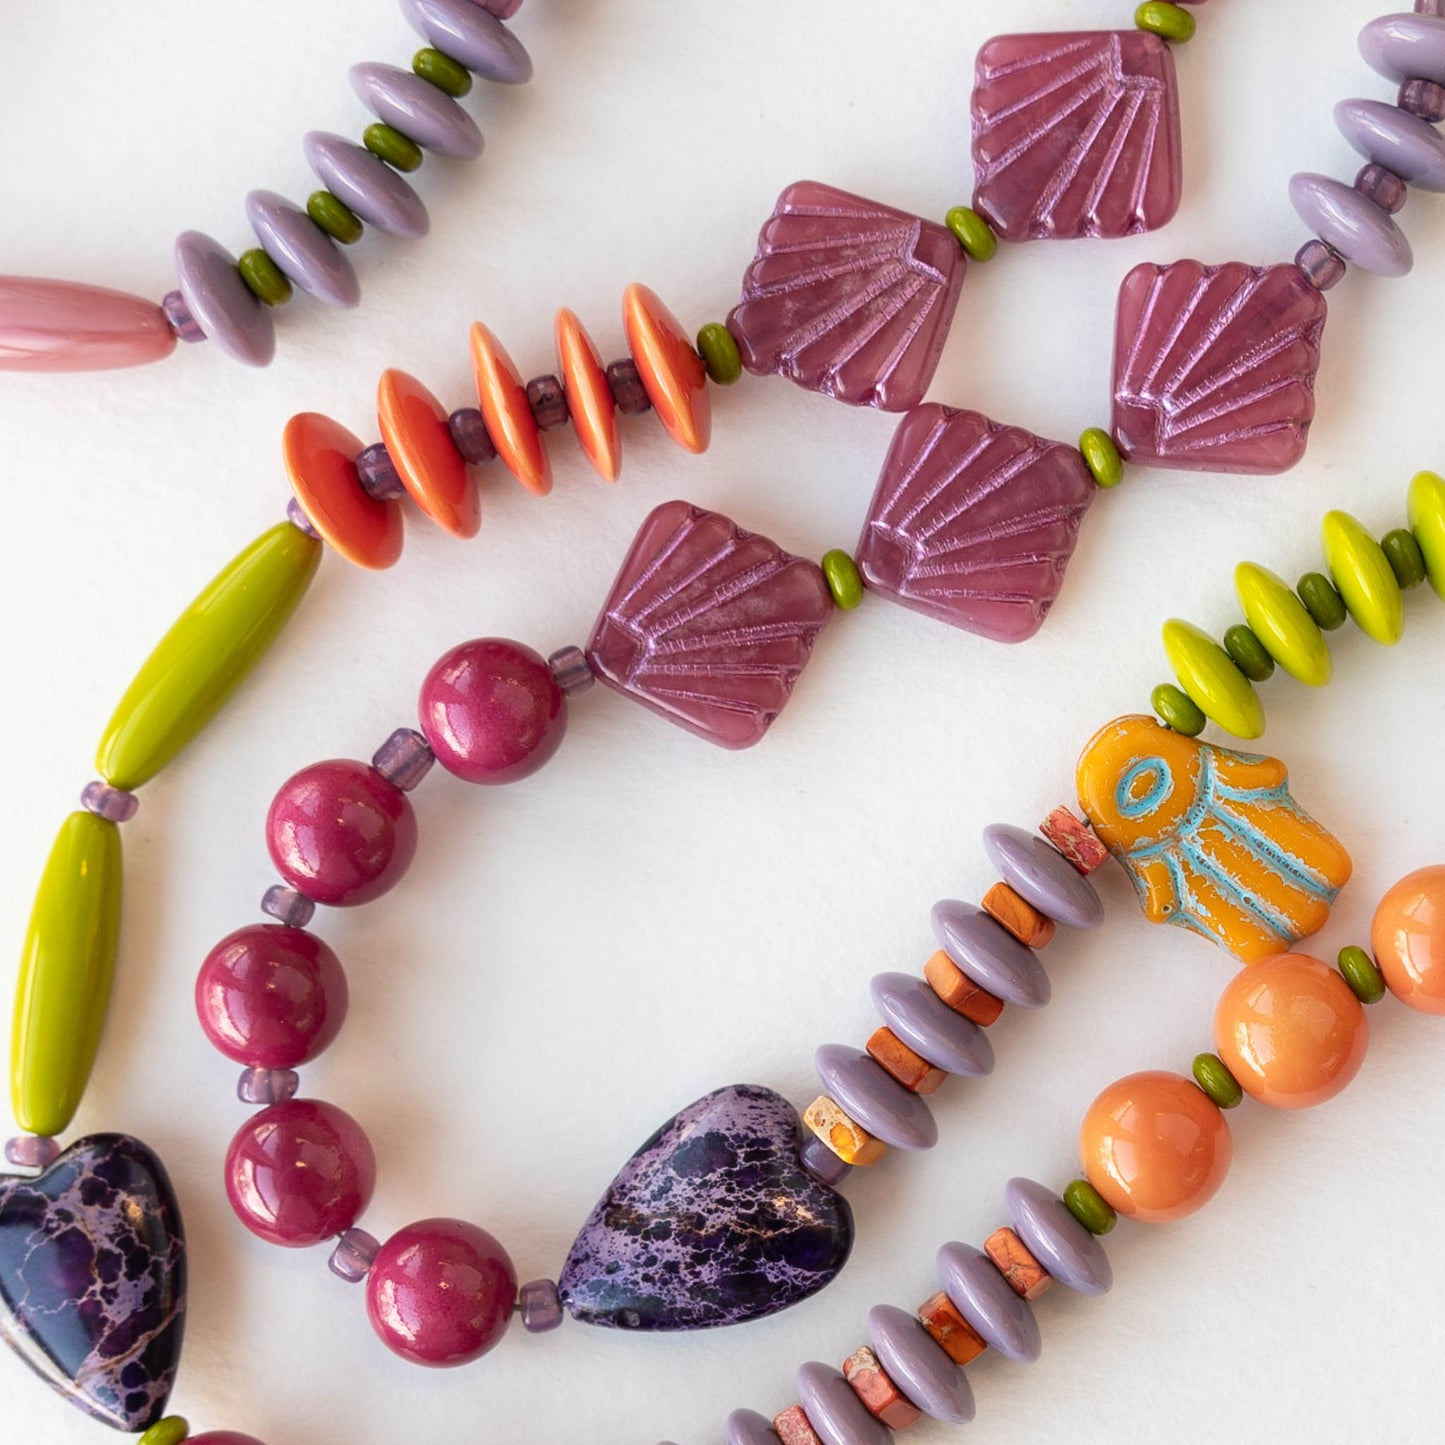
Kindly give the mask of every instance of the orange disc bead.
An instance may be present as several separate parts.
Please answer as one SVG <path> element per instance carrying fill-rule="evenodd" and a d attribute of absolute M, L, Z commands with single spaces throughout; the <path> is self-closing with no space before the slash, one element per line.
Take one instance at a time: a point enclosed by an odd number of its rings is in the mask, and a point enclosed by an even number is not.
<path fill-rule="evenodd" d="M 361 441 L 338 423 L 322 414 L 307 412 L 292 417 L 284 429 L 282 441 L 283 459 L 297 500 L 318 533 L 344 559 L 363 568 L 380 571 L 393 565 L 400 557 L 404 540 L 401 510 L 396 501 L 382 501 L 367 494 L 361 484 L 354 460 L 364 447 Z"/>
<path fill-rule="evenodd" d="M 1080 1152 L 1086 1178 L 1117 1213 L 1142 1222 L 1162 1222 L 1183 1218 L 1203 1206 L 1219 1190 L 1232 1158 L 1232 1136 L 1220 1110 L 1190 1079 L 1164 1071 L 1145 1071 L 1118 1080 L 1103 1091 L 1087 1111 L 1080 1132 Z"/>
<path fill-rule="evenodd" d="M 620 472 L 621 448 L 615 401 L 598 351 L 576 314 L 563 307 L 557 313 L 555 325 L 557 354 L 566 398 L 576 434 L 586 456 L 600 476 L 609 483 L 616 481 Z"/>
<path fill-rule="evenodd" d="M 1372 923 L 1372 952 L 1390 990 L 1405 1005 L 1428 1014 L 1445 1015 L 1445 866 L 1437 865 L 1414 871 L 1389 888 L 1378 907 Z"/>
<path fill-rule="evenodd" d="M 1363 1006 L 1340 974 L 1319 959 L 1300 954 L 1280 954 L 1251 964 L 1227 984 L 1216 1010 L 1214 1025 L 1215 1050 L 1247 1094 L 1263 1104 L 1284 1109 L 1310 1108 L 1340 1093 L 1357 1074 L 1368 1047 L 1368 1026 Z"/>
<path fill-rule="evenodd" d="M 443 405 L 420 381 L 406 373 L 392 368 L 383 373 L 378 386 L 378 426 L 395 469 L 411 497 L 426 516 L 450 534 L 463 539 L 474 537 L 480 529 L 480 499 L 466 462 L 453 441 Z"/>
<path fill-rule="evenodd" d="M 534 495 L 547 495 L 552 487 L 551 467 L 520 374 L 498 339 L 480 322 L 471 327 L 470 342 L 480 409 L 497 452 L 512 474 Z"/>
<path fill-rule="evenodd" d="M 702 453 L 709 445 L 711 434 L 711 406 L 705 365 L 675 317 L 650 288 L 634 283 L 624 292 L 623 317 L 628 344 L 639 375 L 662 425 L 679 445 L 692 453 Z"/>

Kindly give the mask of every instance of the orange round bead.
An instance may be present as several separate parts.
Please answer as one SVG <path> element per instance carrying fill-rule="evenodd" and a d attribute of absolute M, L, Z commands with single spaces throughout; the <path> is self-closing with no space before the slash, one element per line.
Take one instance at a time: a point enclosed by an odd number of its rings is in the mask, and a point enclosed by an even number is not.
<path fill-rule="evenodd" d="M 470 340 L 480 409 L 498 454 L 515 477 L 535 495 L 547 495 L 553 486 L 550 465 L 520 374 L 498 339 L 480 322 L 471 327 Z"/>
<path fill-rule="evenodd" d="M 1216 1051 L 1246 1093 L 1263 1104 L 1282 1109 L 1310 1108 L 1340 1093 L 1356 1075 L 1368 1048 L 1368 1025 L 1363 1007 L 1341 975 L 1319 959 L 1300 954 L 1281 954 L 1258 961 L 1237 974 L 1224 989 L 1215 1013 L 1214 1034 Z"/>
<path fill-rule="evenodd" d="M 570 309 L 562 308 L 556 315 L 556 345 L 564 389 L 575 431 L 586 456 L 605 481 L 615 482 L 620 472 L 620 437 L 616 417 L 616 406 L 599 353 L 579 319 Z"/>
<path fill-rule="evenodd" d="M 453 441 L 447 423 L 447 413 L 436 397 L 417 378 L 392 368 L 383 373 L 378 388 L 378 424 L 392 463 L 411 497 L 427 517 L 452 535 L 465 539 L 476 535 L 480 527 L 480 498 L 465 461 Z"/>
<path fill-rule="evenodd" d="M 1222 1113 L 1191 1080 L 1172 1073 L 1150 1070 L 1128 1076 L 1107 1087 L 1087 1110 L 1080 1133 L 1080 1152 L 1086 1178 L 1117 1213 L 1144 1222 L 1160 1222 L 1183 1218 L 1203 1206 L 1219 1190 L 1232 1158 L 1232 1137 Z"/>
<path fill-rule="evenodd" d="M 325 415 L 307 412 L 291 417 L 282 434 L 283 459 L 296 497 L 315 529 L 336 552 L 352 564 L 377 571 L 392 566 L 400 556 L 404 542 L 401 509 L 395 501 L 383 502 L 364 492 L 354 463 L 364 444 L 353 434 Z"/>
<path fill-rule="evenodd" d="M 1388 889 L 1374 915 L 1371 942 L 1376 961 L 1390 990 L 1406 1005 L 1428 1014 L 1445 1015 L 1445 866 L 1437 865 L 1414 871 Z"/>
<path fill-rule="evenodd" d="M 634 283 L 624 293 L 623 317 L 628 344 L 641 379 L 661 423 L 677 443 L 690 452 L 701 453 L 709 446 L 711 431 L 711 406 L 705 365 L 674 316 L 650 288 Z"/>

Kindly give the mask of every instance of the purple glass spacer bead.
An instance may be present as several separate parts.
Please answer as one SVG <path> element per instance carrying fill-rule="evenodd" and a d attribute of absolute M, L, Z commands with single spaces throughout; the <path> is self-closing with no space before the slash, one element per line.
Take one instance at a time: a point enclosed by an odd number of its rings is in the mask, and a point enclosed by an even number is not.
<path fill-rule="evenodd" d="M 539 1279 L 523 1284 L 518 1291 L 516 1310 L 521 1317 L 524 1328 L 531 1333 L 544 1333 L 558 1328 L 563 1321 L 563 1311 L 557 1284 L 549 1279 Z"/>
<path fill-rule="evenodd" d="M 548 665 L 564 694 L 572 696 L 582 693 L 594 685 L 596 679 L 584 652 L 574 645 L 569 645 L 549 655 Z"/>
<path fill-rule="evenodd" d="M 182 341 L 189 343 L 196 343 L 206 340 L 206 335 L 192 315 L 181 292 L 176 289 L 165 295 L 161 303 L 161 308 L 174 334 Z"/>
<path fill-rule="evenodd" d="M 380 1242 L 366 1231 L 352 1227 L 337 1237 L 337 1242 L 328 1262 L 328 1267 L 335 1276 L 349 1283 L 360 1283 L 365 1279 L 380 1248 Z"/>
<path fill-rule="evenodd" d="M 651 401 L 634 362 L 630 358 L 615 361 L 606 367 L 605 376 L 618 410 L 628 416 L 644 413 L 651 408 Z"/>
<path fill-rule="evenodd" d="M 94 780 L 86 785 L 81 794 L 82 805 L 89 811 L 106 820 L 117 823 L 125 822 L 134 817 L 139 807 L 139 799 L 132 793 L 115 788 L 101 780 Z"/>
<path fill-rule="evenodd" d="M 21 1135 L 7 1141 L 4 1151 L 5 1159 L 14 1167 L 44 1171 L 57 1159 L 62 1151 L 58 1142 L 52 1137 L 41 1135 Z"/>
<path fill-rule="evenodd" d="M 1295 257 L 1295 263 L 1307 282 L 1317 290 L 1323 292 L 1332 288 L 1342 280 L 1347 270 L 1346 262 L 1323 242 L 1314 238 L 1299 249 Z"/>
<path fill-rule="evenodd" d="M 314 526 L 304 509 L 296 498 L 292 497 L 288 502 L 286 513 L 288 521 L 299 530 L 311 537 L 320 540 L 320 534 Z"/>
<path fill-rule="evenodd" d="M 1424 78 L 1408 79 L 1401 85 L 1397 100 L 1399 108 L 1428 122 L 1435 123 L 1445 118 L 1445 86 Z"/>
<path fill-rule="evenodd" d="M 1415 13 L 1429 16 L 1445 18 L 1445 0 L 1415 0 L 1414 9 Z"/>
<path fill-rule="evenodd" d="M 478 408 L 461 408 L 448 417 L 448 428 L 454 445 L 469 464 L 482 465 L 493 461 L 497 454 L 482 414 Z"/>
<path fill-rule="evenodd" d="M 523 0 L 477 0 L 482 8 L 501 20 L 506 20 L 514 16 L 521 7 Z"/>
<path fill-rule="evenodd" d="M 839 1156 L 820 1138 L 809 1131 L 799 1150 L 799 1162 L 807 1173 L 826 1185 L 836 1186 L 851 1173 L 853 1167 Z"/>
<path fill-rule="evenodd" d="M 1373 202 L 1388 214 L 1396 214 L 1404 207 L 1408 194 L 1408 187 L 1402 178 L 1383 166 L 1372 163 L 1363 167 L 1355 178 L 1354 189 Z"/>
<path fill-rule="evenodd" d="M 372 765 L 380 775 L 403 792 L 409 792 L 419 785 L 435 763 L 435 757 L 427 741 L 420 733 L 407 727 L 395 730 L 373 755 Z"/>
<path fill-rule="evenodd" d="M 237 1097 L 244 1103 L 265 1106 L 286 1102 L 294 1098 L 299 1087 L 299 1075 L 292 1069 L 270 1069 L 253 1066 L 242 1071 L 237 1085 Z"/>
<path fill-rule="evenodd" d="M 570 412 L 562 383 L 556 375 L 548 374 L 533 379 L 526 384 L 527 400 L 540 431 L 551 431 L 566 425 L 570 418 Z"/>
<path fill-rule="evenodd" d="M 356 459 L 357 472 L 363 489 L 370 496 L 383 502 L 395 499 L 405 494 L 406 489 L 385 445 L 381 443 L 375 443 L 365 448 Z"/>
<path fill-rule="evenodd" d="M 285 885 L 278 884 L 271 886 L 263 896 L 261 910 L 287 927 L 305 928 L 314 915 L 316 904 L 297 890 Z"/>

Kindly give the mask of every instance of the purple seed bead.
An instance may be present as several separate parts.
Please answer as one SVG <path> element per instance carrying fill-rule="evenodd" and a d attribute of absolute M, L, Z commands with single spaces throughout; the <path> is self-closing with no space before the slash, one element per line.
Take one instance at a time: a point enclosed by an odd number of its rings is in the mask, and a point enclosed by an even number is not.
<path fill-rule="evenodd" d="M 1017 1294 L 986 1254 L 956 1241 L 941 1246 L 936 1258 L 941 1281 L 952 1303 L 988 1344 L 1012 1362 L 1027 1363 L 1037 1360 L 1041 1352 L 1041 1340 L 1035 1316 L 1029 1302 Z"/>
<path fill-rule="evenodd" d="M 1047 917 L 1074 929 L 1094 929 L 1103 921 L 1103 905 L 1091 883 L 1044 839 L 1012 825 L 990 824 L 983 832 L 985 853 L 1009 886 Z"/>
<path fill-rule="evenodd" d="M 367 1232 L 358 1228 L 351 1228 L 340 1235 L 327 1264 L 333 1274 L 349 1283 L 360 1283 L 365 1279 L 380 1248 L 379 1240 Z"/>
<path fill-rule="evenodd" d="M 1396 174 L 1380 165 L 1372 163 L 1362 168 L 1354 180 L 1354 189 L 1377 205 L 1388 214 L 1397 214 L 1404 206 L 1409 193 L 1404 181 Z"/>
<path fill-rule="evenodd" d="M 821 1362 L 806 1362 L 797 1369 L 795 1383 L 800 1403 L 814 1431 L 825 1445 L 890 1445 L 891 1433 L 869 1410 L 841 1372 Z"/>
<path fill-rule="evenodd" d="M 994 1068 L 994 1052 L 985 1029 L 951 1009 L 921 978 L 896 972 L 876 974 L 870 982 L 870 998 L 896 1036 L 932 1065 L 957 1075 L 982 1076 Z"/>
<path fill-rule="evenodd" d="M 1439 17 L 1445 17 L 1445 0 L 1415 0 L 1414 9 L 1417 14 Z"/>
<path fill-rule="evenodd" d="M 15 1167 L 43 1171 L 49 1167 L 62 1152 L 60 1144 L 52 1137 L 40 1135 L 21 1135 L 7 1141 L 4 1152 L 6 1160 Z"/>
<path fill-rule="evenodd" d="M 938 1137 L 937 1124 L 923 1098 L 905 1089 L 870 1056 L 845 1045 L 824 1045 L 815 1052 L 815 1065 L 825 1091 L 863 1128 L 891 1146 L 910 1151 L 932 1148 Z"/>
<path fill-rule="evenodd" d="M 594 685 L 596 678 L 584 652 L 574 645 L 569 645 L 551 654 L 547 663 L 564 694 L 570 697 L 586 691 Z"/>
<path fill-rule="evenodd" d="M 139 800 L 134 794 L 114 787 L 101 780 L 94 780 L 86 785 L 81 794 L 82 805 L 89 811 L 111 822 L 120 823 L 130 820 L 138 812 Z"/>
<path fill-rule="evenodd" d="M 651 401 L 634 362 L 629 358 L 612 362 L 606 367 L 605 376 L 617 407 L 622 414 L 630 416 L 643 413 L 651 409 Z"/>
<path fill-rule="evenodd" d="M 548 374 L 529 381 L 526 387 L 526 395 L 535 420 L 541 431 L 551 431 L 566 425 L 570 418 L 570 412 L 561 381 L 555 374 Z"/>
<path fill-rule="evenodd" d="M 372 497 L 381 501 L 393 500 L 405 494 L 406 489 L 384 443 L 377 442 L 367 447 L 356 457 L 357 472 L 363 489 Z"/>
<path fill-rule="evenodd" d="M 823 1139 L 809 1131 L 799 1150 L 799 1160 L 804 1170 L 814 1178 L 829 1186 L 836 1186 L 852 1172 L 852 1166 L 835 1153 Z"/>
<path fill-rule="evenodd" d="M 297 499 L 293 497 L 288 502 L 286 512 L 287 520 L 300 531 L 315 539 L 320 539 L 320 535 Z"/>
<path fill-rule="evenodd" d="M 1396 277 L 1408 274 L 1414 263 L 1409 242 L 1386 212 L 1353 189 L 1329 177 L 1312 173 L 1296 173 L 1289 182 L 1289 197 L 1298 216 L 1316 235 L 1353 265 L 1381 276 Z"/>
<path fill-rule="evenodd" d="M 360 301 L 360 283 L 353 266 L 338 245 L 311 218 L 308 213 L 273 191 L 257 190 L 247 194 L 244 204 L 247 218 L 263 248 L 279 268 L 295 285 L 323 304 L 339 308 L 355 307 Z"/>
<path fill-rule="evenodd" d="M 1427 122 L 1437 122 L 1445 118 L 1445 86 L 1433 81 L 1416 78 L 1408 80 L 1400 87 L 1397 102 L 1400 109 Z"/>
<path fill-rule="evenodd" d="M 563 1309 L 560 1299 L 557 1284 L 550 1279 L 539 1279 L 523 1284 L 518 1291 L 516 1310 L 520 1314 L 524 1328 L 531 1333 L 546 1333 L 559 1327 L 563 1319 Z"/>
<path fill-rule="evenodd" d="M 471 160 L 482 153 L 484 137 L 469 114 L 437 87 L 408 71 L 380 63 L 368 62 L 353 66 L 348 74 L 355 93 L 379 118 L 413 140 L 420 147 L 451 158 Z"/>
<path fill-rule="evenodd" d="M 192 316 L 183 296 L 179 290 L 172 290 L 162 298 L 161 308 L 173 332 L 182 342 L 197 343 L 206 340 L 205 333 Z"/>
<path fill-rule="evenodd" d="M 1005 1199 L 1019 1237 L 1049 1274 L 1070 1289 L 1088 1295 L 1099 1295 L 1108 1291 L 1112 1283 L 1112 1272 L 1101 1242 L 1074 1217 L 1062 1200 L 1041 1184 L 1025 1178 L 1012 1178 L 1006 1186 Z"/>
<path fill-rule="evenodd" d="M 965 1374 L 932 1338 L 917 1317 L 888 1304 L 871 1308 L 867 1317 L 869 1340 L 886 1373 L 907 1398 L 927 1415 L 944 1423 L 967 1424 L 974 1418 L 976 1411 L 973 1395 Z"/>
<path fill-rule="evenodd" d="M 393 732 L 372 757 L 372 765 L 378 773 L 403 792 L 412 791 L 423 780 L 434 764 L 435 757 L 425 738 L 420 733 L 408 728 L 401 728 Z"/>
<path fill-rule="evenodd" d="M 943 900 L 935 904 L 930 915 L 935 938 L 956 965 L 973 981 L 1005 1002 L 1025 1009 L 1047 1005 L 1052 993 L 1049 979 L 1035 952 L 1019 941 L 979 907 L 956 900 Z"/>
<path fill-rule="evenodd" d="M 243 1070 L 237 1085 L 237 1096 L 243 1103 L 266 1106 L 286 1102 L 294 1098 L 299 1087 L 299 1076 L 296 1071 L 288 1069 L 271 1069 L 254 1066 Z"/>
<path fill-rule="evenodd" d="M 1345 261 L 1318 239 L 1312 239 L 1299 249 L 1295 257 L 1295 263 L 1307 282 L 1317 290 L 1323 292 L 1330 290 L 1342 280 L 1348 270 Z"/>
<path fill-rule="evenodd" d="M 458 409 L 448 417 L 448 427 L 454 445 L 468 463 L 474 465 L 482 465 L 492 462 L 497 454 L 482 413 L 475 407 Z"/>
<path fill-rule="evenodd" d="M 315 912 L 315 903 L 293 887 L 278 884 L 269 888 L 263 896 L 261 910 L 287 927 L 305 928 L 310 922 Z"/>
<path fill-rule="evenodd" d="M 781 1445 L 780 1438 L 767 1418 L 752 1410 L 741 1409 L 730 1412 L 725 1425 L 726 1445 Z"/>

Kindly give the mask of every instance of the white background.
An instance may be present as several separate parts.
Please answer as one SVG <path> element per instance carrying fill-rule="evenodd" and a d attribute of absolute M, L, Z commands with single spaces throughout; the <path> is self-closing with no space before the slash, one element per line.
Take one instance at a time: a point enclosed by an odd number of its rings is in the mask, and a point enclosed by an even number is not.
<path fill-rule="evenodd" d="M 935 897 L 978 896 L 991 880 L 977 837 L 995 819 L 1030 824 L 1071 795 L 1072 762 L 1088 735 L 1167 676 L 1157 635 L 1170 614 L 1219 632 L 1236 618 L 1230 568 L 1247 556 L 1292 577 L 1319 564 L 1318 518 L 1344 505 L 1379 533 L 1400 523 L 1409 475 L 1441 460 L 1445 205 L 1422 193 L 1402 213 L 1420 265 L 1400 282 L 1353 275 L 1332 295 L 1310 455 L 1290 476 L 1262 479 L 1134 471 L 1090 516 L 1062 599 L 1037 640 L 1009 650 L 876 601 L 830 627 L 785 717 L 754 753 L 719 752 L 601 688 L 579 701 L 560 757 L 520 787 L 480 792 L 437 772 L 416 796 L 424 836 L 412 874 L 381 904 L 319 921 L 349 969 L 354 1009 L 343 1037 L 303 1083 L 364 1121 L 381 1162 L 372 1232 L 438 1213 L 479 1221 L 507 1242 L 523 1279 L 557 1272 L 575 1228 L 626 1155 L 671 1111 L 723 1082 L 758 1081 L 807 1104 L 815 1045 L 867 1037 L 871 972 L 922 967 Z M 634 528 L 652 506 L 679 495 L 717 507 L 807 556 L 853 541 L 894 421 L 753 379 L 716 399 L 716 445 L 703 460 L 679 453 L 649 417 L 627 425 L 622 482 L 601 486 L 565 433 L 552 440 L 557 489 L 540 502 L 491 469 L 481 536 L 465 546 L 416 524 L 400 566 L 378 578 L 329 559 L 298 623 L 217 725 L 152 787 L 127 835 L 127 907 L 113 1016 L 76 1131 L 122 1128 L 149 1141 L 170 1164 L 189 1226 L 192 1296 L 177 1412 L 278 1445 L 717 1441 L 730 1407 L 783 1408 L 798 1361 L 847 1355 L 873 1301 L 912 1305 L 934 1290 L 933 1248 L 995 1228 L 1008 1175 L 1073 1178 L 1076 1121 L 1099 1087 L 1140 1067 L 1189 1067 L 1231 963 L 1194 938 L 1143 923 L 1121 872 L 1106 869 L 1107 927 L 1051 945 L 1052 1007 L 1003 1020 L 995 1075 L 935 1095 L 942 1144 L 852 1180 L 859 1244 L 840 1282 L 793 1312 L 736 1331 L 644 1339 L 572 1326 L 537 1339 L 517 1328 L 479 1365 L 443 1374 L 406 1367 L 372 1337 L 359 1292 L 326 1273 L 326 1249 L 283 1253 L 250 1238 L 223 1202 L 220 1158 L 245 1112 L 191 1014 L 191 979 L 209 945 L 256 914 L 269 873 L 260 826 L 274 786 L 315 758 L 365 755 L 411 712 L 429 660 L 470 635 L 517 636 L 546 651 L 584 636 Z M 279 360 L 255 374 L 202 346 L 135 373 L 0 381 L 6 521 L 0 533 L 5 821 L 0 829 L 0 993 L 9 986 L 35 880 L 56 827 L 89 776 L 96 734 L 135 666 L 191 594 L 285 506 L 277 436 L 292 410 L 323 409 L 370 438 L 374 378 L 392 363 L 467 403 L 466 324 L 485 317 L 529 375 L 550 369 L 553 308 L 577 308 L 608 355 L 621 354 L 620 291 L 645 279 L 691 327 L 724 316 L 777 191 L 812 176 L 936 217 L 969 195 L 968 104 L 973 53 L 994 32 L 1128 24 L 1124 0 L 871 1 L 530 0 L 514 24 L 537 61 L 533 86 L 473 94 L 489 148 L 477 165 L 429 160 L 417 181 L 435 220 L 422 243 L 369 236 L 355 251 L 366 293 L 358 314 L 297 302 L 281 318 Z M 1105 1300 L 1049 1296 L 1040 1364 L 978 1366 L 976 1441 L 1434 1441 L 1441 1413 L 1444 1023 L 1386 1004 L 1369 1015 L 1376 1044 L 1355 1087 L 1319 1112 L 1235 1114 L 1236 1166 L 1214 1205 L 1185 1223 L 1110 1236 L 1117 1286 Z M 368 120 L 344 80 L 352 61 L 407 58 L 418 43 L 385 0 L 11 4 L 0 7 L 0 269 L 164 293 L 171 237 L 193 225 L 243 249 L 242 197 L 253 185 L 309 193 L 299 138 L 309 126 L 356 134 Z M 1179 55 L 1186 138 L 1186 200 L 1167 232 L 1126 242 L 1014 248 L 970 274 L 933 395 L 1064 439 L 1107 419 L 1113 295 L 1123 272 L 1143 259 L 1285 260 L 1304 238 L 1284 195 L 1293 169 L 1353 176 L 1358 164 L 1329 121 L 1337 98 L 1394 93 L 1357 58 L 1364 0 L 1255 5 L 1220 0 Z M 1333 642 L 1339 681 L 1315 695 L 1281 676 L 1267 686 L 1268 748 L 1288 759 L 1298 798 L 1348 842 L 1358 871 L 1317 951 L 1365 940 L 1374 900 L 1401 873 L 1444 857 L 1445 608 L 1424 589 L 1409 598 L 1407 636 L 1390 658 L 1350 627 Z M 104 1435 L 0 1357 L 0 1440 L 65 1445 Z"/>

